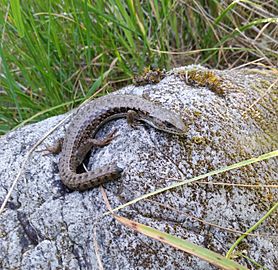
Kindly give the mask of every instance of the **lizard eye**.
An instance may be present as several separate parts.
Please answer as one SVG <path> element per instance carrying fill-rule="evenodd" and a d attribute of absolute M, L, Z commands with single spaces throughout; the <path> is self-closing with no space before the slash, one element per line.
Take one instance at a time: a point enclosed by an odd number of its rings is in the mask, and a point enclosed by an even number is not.
<path fill-rule="evenodd" d="M 166 121 L 165 126 L 170 129 L 175 129 L 175 126 L 169 122 L 167 122 Z"/>

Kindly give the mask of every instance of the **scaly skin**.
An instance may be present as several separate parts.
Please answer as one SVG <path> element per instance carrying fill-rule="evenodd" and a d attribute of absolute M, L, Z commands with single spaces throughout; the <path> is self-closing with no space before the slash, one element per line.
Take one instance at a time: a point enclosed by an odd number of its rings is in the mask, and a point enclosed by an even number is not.
<path fill-rule="evenodd" d="M 97 142 L 93 139 L 100 128 L 109 121 L 119 118 L 126 118 L 130 124 L 135 121 L 144 122 L 161 131 L 173 134 L 182 135 L 186 133 L 186 128 L 181 118 L 174 113 L 144 99 L 133 95 L 107 95 L 94 100 L 83 107 L 81 107 L 69 126 L 64 139 L 61 156 L 59 164 L 59 170 L 62 182 L 69 188 L 75 190 L 84 190 L 95 187 L 106 182 L 119 178 L 123 169 L 119 168 L 114 162 L 110 164 L 89 172 L 77 174 L 76 172 L 77 168 L 82 162 L 89 151 Z"/>

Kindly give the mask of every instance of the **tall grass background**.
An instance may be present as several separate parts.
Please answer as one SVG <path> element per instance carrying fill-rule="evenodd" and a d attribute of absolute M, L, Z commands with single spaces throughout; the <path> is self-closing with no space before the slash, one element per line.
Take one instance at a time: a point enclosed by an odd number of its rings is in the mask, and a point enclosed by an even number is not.
<path fill-rule="evenodd" d="M 0 134 L 3 134 L 22 123 L 36 121 L 65 112 L 93 94 L 97 90 L 103 88 L 101 95 L 131 83 L 133 75 L 142 72 L 143 68 L 149 66 L 167 70 L 172 67 L 196 63 L 219 69 L 230 68 L 252 62 L 270 67 L 277 66 L 278 30 L 278 8 L 277 1 L 208 1 L 164 0 L 160 1 L 114 0 L 81 1 L 66 0 L 62 1 L 0 0 Z"/>

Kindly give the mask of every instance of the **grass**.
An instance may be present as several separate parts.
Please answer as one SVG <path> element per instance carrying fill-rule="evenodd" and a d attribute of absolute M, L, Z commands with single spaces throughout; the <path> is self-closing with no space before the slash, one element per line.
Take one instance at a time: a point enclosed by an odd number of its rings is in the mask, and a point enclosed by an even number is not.
<path fill-rule="evenodd" d="M 171 1 L 167 0 L 159 1 L 154 0 L 141 2 L 136 0 L 123 1 L 117 0 L 97 0 L 93 6 L 88 0 L 78 1 L 37 1 L 1 0 L 0 11 L 1 34 L 0 49 L 0 135 L 23 123 L 36 121 L 65 112 L 77 105 L 105 84 L 109 83 L 105 91 L 112 91 L 130 83 L 133 75 L 139 73 L 148 65 L 168 69 L 175 66 L 197 63 L 222 69 L 228 68 L 261 58 L 262 63 L 272 66 L 277 64 L 278 33 L 277 24 L 277 1 L 233 1 Z"/>

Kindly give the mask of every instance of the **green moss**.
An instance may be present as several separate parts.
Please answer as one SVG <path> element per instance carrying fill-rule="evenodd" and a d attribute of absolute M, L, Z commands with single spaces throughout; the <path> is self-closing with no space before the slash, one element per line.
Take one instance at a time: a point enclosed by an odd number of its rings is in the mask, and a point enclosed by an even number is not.
<path fill-rule="evenodd" d="M 245 74 L 253 74 L 265 76 L 270 76 L 272 72 L 275 75 L 277 75 L 278 71 L 278 69 L 274 68 L 272 69 L 261 69 L 263 70 L 255 69 L 242 69 L 242 72 Z"/>
<path fill-rule="evenodd" d="M 265 75 L 263 79 L 259 74 L 259 77 L 254 84 L 251 84 L 252 89 L 260 96 L 254 98 L 250 105 L 246 108 L 242 114 L 245 119 L 252 118 L 260 128 L 269 136 L 276 141 L 277 137 L 277 131 L 275 125 L 269 125 L 270 119 L 269 117 L 273 118 L 273 121 L 275 121 L 275 111 L 273 111 L 273 114 L 269 115 L 269 106 L 270 100 L 272 104 L 277 103 L 277 95 L 278 91 L 277 84 L 273 84 L 273 82 L 265 80 Z"/>
<path fill-rule="evenodd" d="M 133 80 L 133 84 L 137 86 L 141 86 L 149 84 L 156 84 L 160 82 L 166 76 L 166 72 L 167 71 L 163 70 L 158 69 L 160 68 L 152 69 L 149 67 L 145 67 L 142 75 L 134 76 Z"/>
<path fill-rule="evenodd" d="M 195 111 L 193 112 L 194 116 L 199 117 L 202 115 L 202 112 L 198 111 Z"/>
<path fill-rule="evenodd" d="M 206 139 L 203 137 L 199 136 L 196 136 L 192 137 L 192 142 L 199 145 L 201 144 L 205 144 L 206 143 Z"/>
<path fill-rule="evenodd" d="M 181 80 L 185 81 L 188 85 L 194 86 L 205 87 L 209 88 L 211 91 L 219 95 L 223 95 L 225 92 L 225 88 L 222 79 L 216 75 L 215 74 L 215 73 L 211 71 L 195 70 L 191 70 L 187 71 L 179 71 L 177 74 Z"/>

